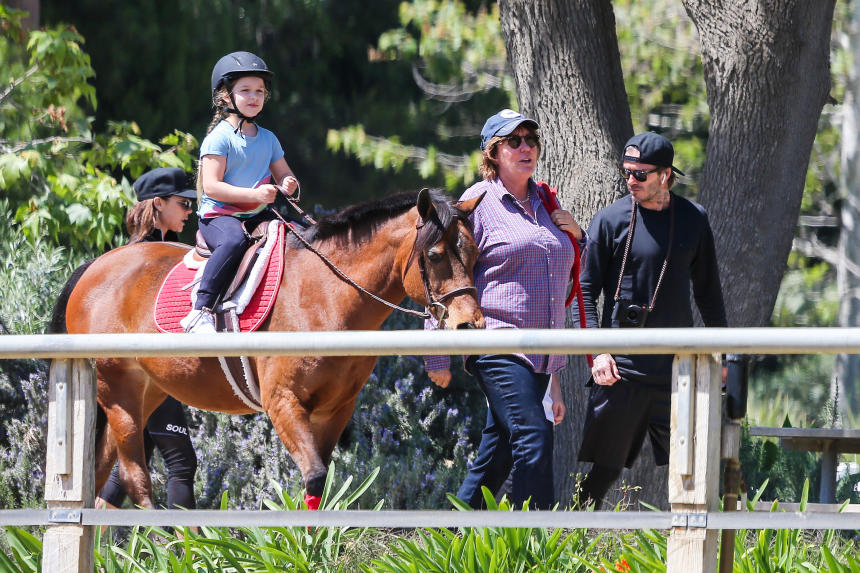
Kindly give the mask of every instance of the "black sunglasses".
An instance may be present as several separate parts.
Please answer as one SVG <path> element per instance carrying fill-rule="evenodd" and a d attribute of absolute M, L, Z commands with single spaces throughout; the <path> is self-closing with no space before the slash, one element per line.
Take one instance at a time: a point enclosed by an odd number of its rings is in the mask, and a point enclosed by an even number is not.
<path fill-rule="evenodd" d="M 523 136 L 515 134 L 507 136 L 504 139 L 512 149 L 519 149 L 521 144 L 523 140 L 529 148 L 533 148 L 539 144 L 540 140 L 539 136 L 533 133 L 529 133 Z"/>
<path fill-rule="evenodd" d="M 645 182 L 650 174 L 659 170 L 661 168 L 657 167 L 650 170 L 634 170 L 623 168 L 620 169 L 622 177 L 626 180 L 632 175 L 637 181 L 641 182 Z"/>
<path fill-rule="evenodd" d="M 187 199 L 177 198 L 177 202 L 183 209 L 188 210 L 192 210 L 193 206 L 191 200 Z"/>

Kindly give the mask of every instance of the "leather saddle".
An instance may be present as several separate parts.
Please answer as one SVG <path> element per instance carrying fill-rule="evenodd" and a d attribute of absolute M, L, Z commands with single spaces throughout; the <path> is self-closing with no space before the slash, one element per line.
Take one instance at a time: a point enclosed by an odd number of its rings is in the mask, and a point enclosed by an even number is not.
<path fill-rule="evenodd" d="M 250 233 L 245 229 L 246 235 L 249 240 L 249 244 L 241 260 L 234 277 L 222 297 L 222 300 L 229 300 L 236 291 L 242 284 L 246 276 L 256 260 L 259 249 L 264 245 L 268 238 L 268 226 L 270 221 L 261 221 Z M 211 251 L 201 232 L 198 230 L 196 236 L 196 243 L 195 247 L 194 258 L 201 261 L 208 259 L 211 255 Z"/>

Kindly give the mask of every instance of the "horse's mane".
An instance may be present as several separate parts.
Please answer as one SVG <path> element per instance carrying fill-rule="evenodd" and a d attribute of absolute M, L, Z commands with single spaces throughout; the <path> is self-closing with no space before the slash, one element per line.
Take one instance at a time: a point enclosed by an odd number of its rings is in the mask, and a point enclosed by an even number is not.
<path fill-rule="evenodd" d="M 399 193 L 380 199 L 366 202 L 347 207 L 340 211 L 322 218 L 317 223 L 304 231 L 303 236 L 308 242 L 321 241 L 336 237 L 356 237 L 369 235 L 380 224 L 407 211 L 416 205 L 417 193 L 413 191 Z M 420 251 L 428 248 L 440 240 L 445 230 L 458 218 L 468 222 L 452 204 L 450 198 L 441 191 L 430 189 L 430 196 L 435 208 L 434 224 L 421 226 L 416 243 L 416 250 Z M 301 243 L 292 236 L 290 245 L 301 248 Z"/>

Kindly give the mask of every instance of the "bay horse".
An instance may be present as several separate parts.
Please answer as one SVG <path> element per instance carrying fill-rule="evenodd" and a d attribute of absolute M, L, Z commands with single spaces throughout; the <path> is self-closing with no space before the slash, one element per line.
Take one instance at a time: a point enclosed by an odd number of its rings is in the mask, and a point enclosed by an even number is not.
<path fill-rule="evenodd" d="M 350 207 L 300 232 L 305 240 L 363 288 L 389 302 L 398 303 L 407 296 L 424 305 L 447 306 L 446 328 L 483 328 L 484 322 L 473 285 L 473 267 L 478 254 L 468 217 L 483 197 L 458 203 L 425 189 L 418 193 L 403 193 L 380 200 Z M 216 358 L 166 357 L 99 359 L 97 363 L 98 403 L 108 422 L 96 443 L 96 491 L 100 491 L 118 457 L 120 464 L 120 479 L 134 504 L 152 509 L 151 484 L 144 454 L 143 430 L 150 414 L 168 394 L 196 408 L 238 414 L 254 412 L 234 394 Z M 352 414 L 358 394 L 373 370 L 377 357 L 266 356 L 249 358 L 260 387 L 262 406 L 301 472 L 309 507 L 319 502 L 333 449 Z M 163 279 L 191 248 L 184 244 L 149 242 L 124 246 L 100 256 L 72 276 L 56 305 L 52 328 L 53 332 L 84 333 L 157 332 L 154 316 L 154 301 Z M 335 276 L 322 260 L 295 237 L 286 242 L 284 272 L 277 298 L 262 331 L 329 331 L 378 329 L 393 310 Z"/>

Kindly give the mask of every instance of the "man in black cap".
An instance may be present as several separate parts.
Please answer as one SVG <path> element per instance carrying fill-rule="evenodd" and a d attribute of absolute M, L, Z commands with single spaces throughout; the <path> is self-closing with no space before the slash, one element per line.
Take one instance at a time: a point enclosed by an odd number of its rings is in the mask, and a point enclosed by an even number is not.
<path fill-rule="evenodd" d="M 693 317 L 690 302 L 690 284 L 705 325 L 711 327 L 727 327 L 712 231 L 705 211 L 701 206 L 670 191 L 681 171 L 673 166 L 674 152 L 672 144 L 660 134 L 648 132 L 633 136 L 624 147 L 621 166 L 630 194 L 596 213 L 588 230 L 588 246 L 581 281 L 588 327 L 693 327 Z M 646 434 L 650 436 L 657 465 L 666 465 L 669 459 L 669 431 L 672 355 L 620 355 L 600 354 L 594 358 L 589 399 L 579 460 L 594 463 L 582 486 L 581 501 L 592 500 L 597 508 L 623 468 L 632 466 L 644 442 Z M 603 293 L 602 321 L 598 322 L 597 301 Z"/>

